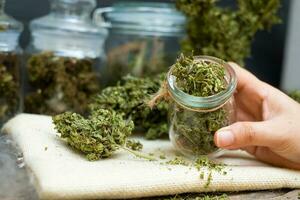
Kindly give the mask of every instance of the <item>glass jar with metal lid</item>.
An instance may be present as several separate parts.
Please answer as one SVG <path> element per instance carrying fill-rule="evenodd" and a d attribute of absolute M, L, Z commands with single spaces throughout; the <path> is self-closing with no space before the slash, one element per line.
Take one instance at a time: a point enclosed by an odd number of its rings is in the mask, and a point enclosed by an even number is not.
<path fill-rule="evenodd" d="M 0 126 L 2 124 L 21 110 L 22 95 L 21 94 L 21 81 L 20 77 L 21 67 L 21 55 L 22 51 L 18 44 L 19 40 L 19 36 L 23 29 L 23 25 L 22 24 L 6 14 L 4 11 L 5 4 L 5 0 L 0 0 Z"/>
<path fill-rule="evenodd" d="M 179 12 L 178 12 L 173 4 L 153 2 L 123 2 L 115 4 L 111 7 L 97 9 L 94 14 L 94 21 L 100 26 L 108 27 L 110 32 L 106 45 L 107 58 L 106 73 L 106 77 L 108 84 L 113 84 L 123 76 L 129 74 L 140 77 L 149 76 L 167 71 L 169 66 L 175 61 L 180 49 L 180 42 L 185 34 L 185 17 Z"/>
<path fill-rule="evenodd" d="M 100 75 L 101 68 L 104 57 L 104 44 L 107 34 L 107 30 L 94 25 L 91 19 L 91 12 L 96 7 L 96 0 L 51 0 L 51 13 L 45 16 L 34 20 L 30 23 L 30 28 L 32 32 L 32 39 L 30 45 L 26 51 L 26 70 L 25 105 L 25 111 L 30 113 L 49 114 L 57 114 L 66 111 L 75 111 L 84 114 L 86 111 L 88 103 L 91 97 L 99 91 Z"/>

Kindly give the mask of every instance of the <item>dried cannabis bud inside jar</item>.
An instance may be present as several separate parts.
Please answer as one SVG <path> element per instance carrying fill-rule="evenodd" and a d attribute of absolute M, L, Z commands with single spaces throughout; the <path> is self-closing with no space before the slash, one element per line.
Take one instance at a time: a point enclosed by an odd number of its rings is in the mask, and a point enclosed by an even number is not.
<path fill-rule="evenodd" d="M 93 67 L 93 59 L 85 58 L 80 59 L 78 58 L 65 57 L 57 56 L 50 52 L 42 52 L 44 53 L 35 54 L 30 57 L 27 63 L 27 79 L 28 85 L 26 89 L 25 106 L 25 112 L 52 115 L 61 113 L 65 111 L 74 111 L 82 114 L 86 113 L 88 104 L 91 97 L 99 91 L 99 74 Z"/>
<path fill-rule="evenodd" d="M 134 141 L 130 141 L 127 146 L 127 139 L 131 134 L 135 124 L 130 120 L 125 121 L 121 114 L 117 114 L 116 112 L 111 110 L 99 109 L 87 118 L 85 118 L 79 114 L 75 113 L 67 112 L 57 115 L 52 118 L 56 130 L 60 133 L 60 137 L 66 140 L 66 141 L 70 146 L 86 155 L 87 160 L 93 161 L 109 157 L 117 150 L 121 148 L 128 151 L 138 157 L 150 160 L 154 160 L 153 158 L 139 153 L 134 150 L 141 150 L 141 144 Z"/>
<path fill-rule="evenodd" d="M 230 124 L 234 119 L 233 94 L 236 87 L 236 78 L 233 69 L 223 61 L 213 57 L 205 56 L 194 57 L 181 55 L 175 64 L 171 68 L 167 77 L 167 91 L 172 100 L 169 117 L 170 125 L 169 132 L 171 141 L 179 151 L 187 155 L 198 156 L 202 155 L 217 156 L 218 149 L 214 143 L 214 133 L 219 129 Z"/>
<path fill-rule="evenodd" d="M 149 99 L 151 95 L 155 94 L 158 90 L 165 77 L 165 74 L 161 74 L 156 76 L 152 78 L 140 78 L 129 76 L 124 77 L 116 86 L 110 87 L 105 88 L 102 92 L 95 97 L 89 107 L 92 114 L 99 109 L 107 109 L 114 110 L 119 113 L 123 114 L 125 119 L 132 119 L 138 129 L 142 129 L 142 131 L 146 131 L 146 135 L 145 135 L 147 139 L 155 139 L 164 136 L 168 132 L 167 119 L 168 107 L 167 103 L 163 102 L 159 103 L 155 108 L 151 109 L 148 107 L 146 103 Z"/>
<path fill-rule="evenodd" d="M 4 123 L 4 122 L 15 114 L 19 111 L 21 95 L 20 97 L 20 72 L 19 59 L 17 54 L 9 52 L 0 52 L 0 124 Z"/>
<path fill-rule="evenodd" d="M 23 25 L 19 22 L 5 13 L 5 0 L 0 0 L 0 126 L 20 111 L 21 106 L 21 78 L 20 80 L 21 65 L 20 58 L 21 50 L 18 43 L 19 36 L 23 29 Z"/>

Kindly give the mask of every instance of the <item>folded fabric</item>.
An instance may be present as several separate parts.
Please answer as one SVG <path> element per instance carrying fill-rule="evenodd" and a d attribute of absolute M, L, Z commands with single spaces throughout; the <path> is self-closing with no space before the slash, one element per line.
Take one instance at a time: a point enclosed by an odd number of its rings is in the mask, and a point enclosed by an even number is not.
<path fill-rule="evenodd" d="M 26 114 L 20 114 L 8 122 L 3 129 L 5 133 L 10 134 L 22 151 L 24 156 L 25 162 L 28 168 L 34 174 L 36 188 L 41 199 L 116 199 L 144 197 L 194 192 L 223 191 L 260 190 L 266 189 L 289 188 L 300 188 L 300 171 L 273 167 L 260 162 L 248 155 L 239 151 L 232 152 L 228 152 L 218 159 L 228 165 L 225 170 L 227 174 L 212 172 L 212 179 L 209 187 L 205 187 L 209 171 L 208 169 L 203 169 L 205 173 L 204 178 L 200 178 L 200 173 L 195 167 L 178 165 L 169 165 L 165 163 L 178 154 L 173 148 L 171 144 L 168 140 L 160 140 L 148 141 L 138 137 L 144 146 L 143 153 L 154 153 L 154 156 L 165 155 L 167 159 L 160 159 L 157 161 L 147 161 L 136 157 L 122 150 L 117 151 L 111 158 L 101 160 L 93 162 L 87 161 L 85 157 L 79 153 L 73 150 L 62 140 L 58 137 L 56 132 L 52 123 L 51 117 L 47 116 Z"/>

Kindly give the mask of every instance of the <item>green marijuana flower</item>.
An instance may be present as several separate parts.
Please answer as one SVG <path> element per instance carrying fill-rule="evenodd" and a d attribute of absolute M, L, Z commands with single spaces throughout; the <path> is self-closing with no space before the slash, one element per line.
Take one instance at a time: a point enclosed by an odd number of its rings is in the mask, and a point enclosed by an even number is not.
<path fill-rule="evenodd" d="M 0 52 L 0 124 L 4 123 L 7 120 L 19 111 L 20 101 L 21 98 L 20 93 L 21 82 L 20 79 L 20 71 L 19 60 L 18 55 L 14 54 L 15 53 L 4 52 Z"/>
<path fill-rule="evenodd" d="M 126 148 L 126 145 L 128 136 L 130 136 L 134 126 L 132 120 L 124 121 L 122 115 L 110 110 L 100 109 L 91 114 L 87 119 L 79 114 L 68 112 L 54 116 L 52 119 L 56 129 L 60 135 L 61 138 L 65 139 L 70 146 L 86 155 L 86 158 L 91 161 L 100 160 L 98 159 L 110 157 L 117 149 L 121 148 L 128 151 L 138 157 L 150 160 L 155 160 L 152 157 L 141 154 L 133 150 L 140 150 L 142 145 L 132 140 Z"/>
<path fill-rule="evenodd" d="M 189 52 L 194 50 L 196 55 L 209 55 L 217 57 L 224 60 L 232 60 L 242 65 L 245 58 L 250 55 L 251 43 L 257 31 L 265 29 L 270 29 L 272 25 L 280 22 L 280 18 L 276 15 L 280 5 L 280 0 L 237 0 L 237 9 L 224 8 L 219 6 L 218 5 L 219 0 L 176 0 L 177 8 L 187 16 L 187 38 L 183 41 L 182 46 L 183 50 Z"/>
<path fill-rule="evenodd" d="M 145 138 L 150 139 L 155 139 L 164 136 L 168 132 L 167 117 L 167 104 L 164 102 L 159 103 L 155 108 L 151 109 L 147 106 L 146 102 L 150 99 L 151 95 L 155 94 L 158 90 L 165 77 L 164 73 L 151 78 L 139 78 L 131 76 L 127 76 L 120 82 L 115 86 L 105 88 L 102 92 L 95 97 L 89 107 L 91 112 L 92 113 L 97 110 L 102 108 L 107 109 L 114 110 L 119 113 L 123 114 L 125 119 L 131 119 L 137 127 L 137 130 L 141 129 L 146 132 Z"/>
<path fill-rule="evenodd" d="M 217 163 L 211 160 L 206 156 L 201 156 L 197 158 L 196 159 L 193 163 L 190 163 L 183 158 L 184 157 L 176 156 L 175 158 L 166 162 L 166 164 L 173 165 L 180 165 L 184 166 L 195 167 L 200 173 L 200 178 L 203 179 L 204 179 L 206 175 L 206 181 L 204 186 L 205 188 L 209 187 L 211 182 L 213 178 L 213 172 L 216 172 L 222 174 L 222 175 L 226 175 L 227 173 L 225 170 L 225 164 L 221 163 Z M 205 175 L 205 173 L 207 170 L 209 174 Z"/>
<path fill-rule="evenodd" d="M 91 97 L 99 91 L 99 74 L 93 70 L 93 60 L 88 58 L 82 59 L 55 56 L 52 52 L 45 52 L 44 53 L 36 54 L 30 57 L 27 63 L 27 72 L 29 87 L 28 91 L 26 91 L 25 104 L 25 112 L 52 115 L 61 113 L 67 111 L 72 111 L 84 114 L 87 112 L 87 106 Z"/>
<path fill-rule="evenodd" d="M 103 158 L 110 157 L 119 147 L 124 145 L 134 126 L 132 120 L 127 123 L 123 120 L 121 115 L 117 114 L 113 111 L 103 110 L 97 110 L 98 114 L 93 115 L 86 119 L 79 114 L 68 112 L 58 115 L 53 117 L 53 121 L 55 125 L 56 130 L 61 134 L 60 137 L 66 139 L 67 143 L 74 148 L 86 154 L 88 160 L 97 160 Z"/>

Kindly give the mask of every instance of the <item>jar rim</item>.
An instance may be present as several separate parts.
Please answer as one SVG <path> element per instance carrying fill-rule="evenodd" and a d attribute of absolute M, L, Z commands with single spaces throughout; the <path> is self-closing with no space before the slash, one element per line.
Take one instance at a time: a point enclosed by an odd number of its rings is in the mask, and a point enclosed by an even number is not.
<path fill-rule="evenodd" d="M 124 30 L 138 31 L 170 33 L 185 34 L 185 26 L 186 18 L 180 11 L 176 10 L 175 6 L 170 3 L 152 2 L 138 2 L 132 1 L 130 2 L 123 2 L 115 3 L 112 7 L 98 8 L 94 13 L 94 19 L 95 23 L 101 26 L 108 28 L 116 29 L 121 32 Z"/>
<path fill-rule="evenodd" d="M 179 88 L 177 87 L 176 82 L 176 77 L 172 75 L 172 70 L 174 69 L 174 65 L 172 65 L 167 75 L 167 81 L 168 89 L 173 99 L 180 104 L 188 108 L 197 110 L 198 109 L 202 110 L 213 109 L 223 105 L 230 99 L 234 92 L 237 86 L 237 79 L 236 74 L 233 68 L 226 62 L 218 58 L 210 56 L 200 55 L 202 56 L 194 56 L 194 60 L 202 60 L 210 62 L 214 62 L 222 65 L 225 69 L 225 74 L 226 72 L 225 78 L 227 82 L 227 86 L 225 90 L 213 95 L 205 97 L 194 96 L 184 92 Z"/>

